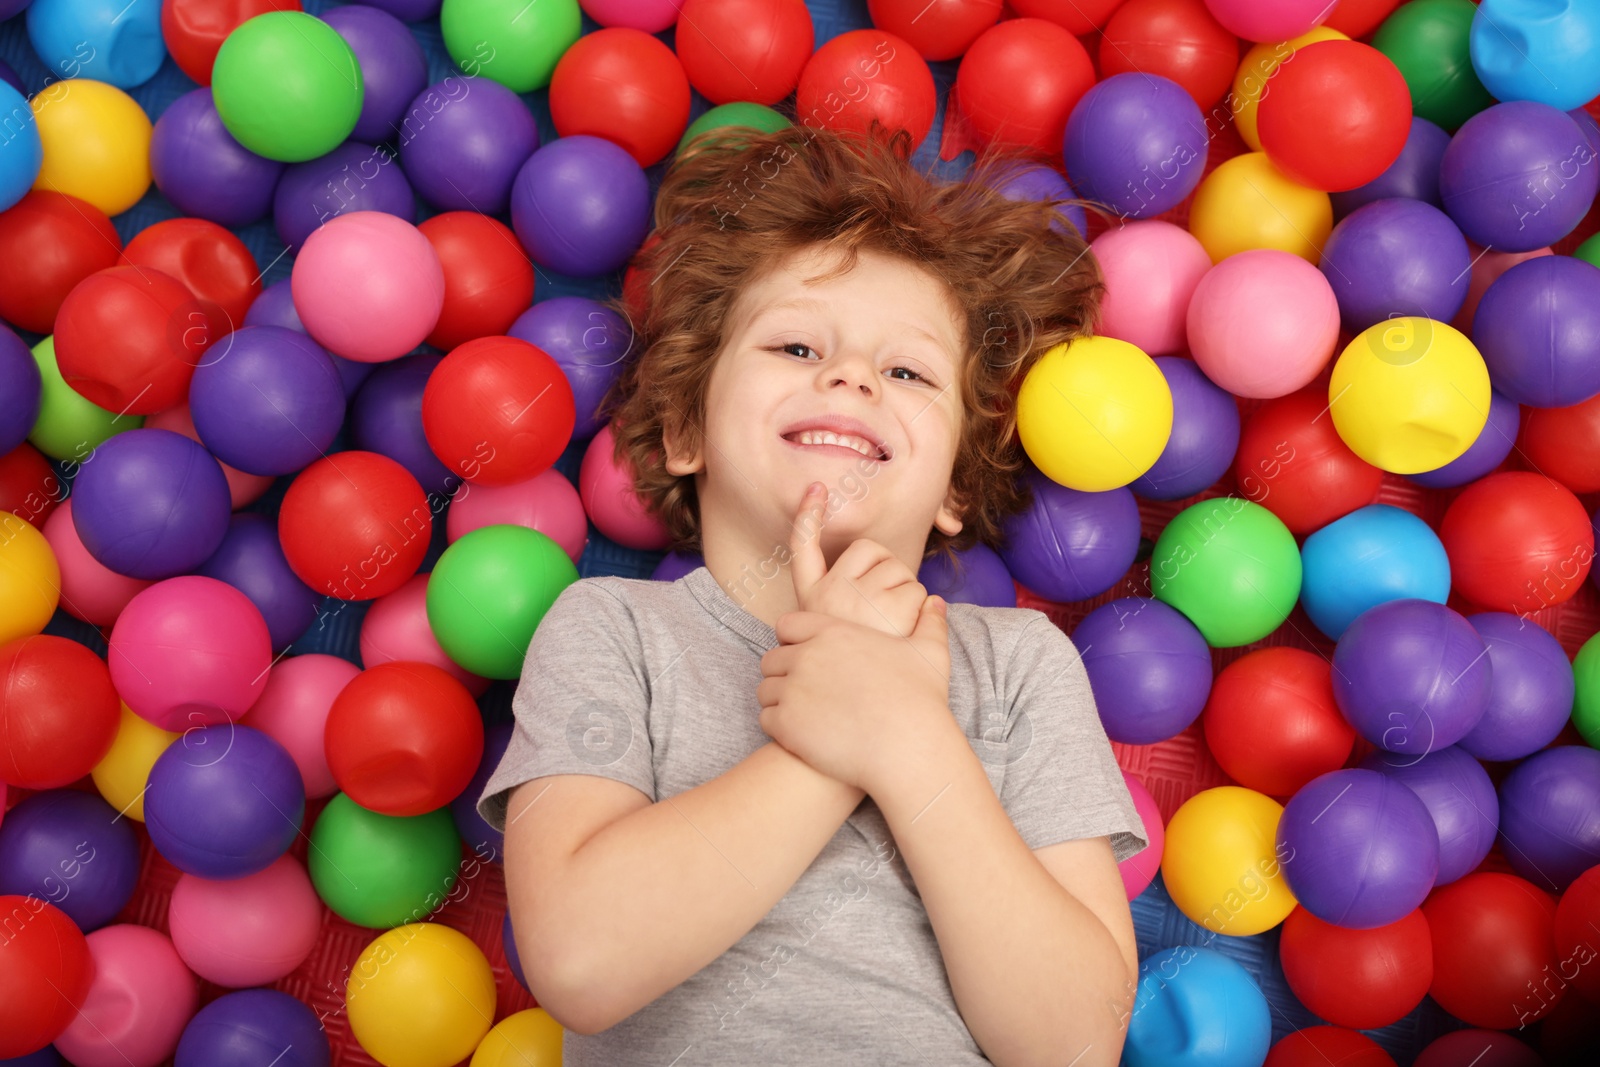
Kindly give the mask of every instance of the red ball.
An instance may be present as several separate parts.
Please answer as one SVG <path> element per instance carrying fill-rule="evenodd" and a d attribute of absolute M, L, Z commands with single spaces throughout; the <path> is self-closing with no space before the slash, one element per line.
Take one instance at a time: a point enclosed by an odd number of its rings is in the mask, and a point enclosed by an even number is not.
<path fill-rule="evenodd" d="M 689 81 L 674 52 L 654 36 L 632 28 L 612 26 L 582 36 L 560 57 L 548 86 L 551 117 L 560 137 L 582 134 L 605 138 L 621 146 L 643 167 L 651 166 L 672 151 L 687 128 L 691 97 Z"/>
<path fill-rule="evenodd" d="M 67 496 L 67 487 L 56 474 L 49 461 L 32 445 L 26 441 L 0 456 L 0 511 L 15 514 L 41 530 L 51 514 Z"/>
<path fill-rule="evenodd" d="M 505 334 L 519 315 L 533 305 L 536 272 L 512 230 L 496 219 L 474 212 L 458 211 L 439 214 L 418 225 L 419 231 L 429 240 L 440 260 L 445 280 L 444 304 L 437 324 L 425 341 L 447 353 L 466 341 L 481 337 Z"/>
<path fill-rule="evenodd" d="M 1263 1063 L 1263 1067 L 1395 1067 L 1395 1060 L 1375 1042 L 1357 1031 L 1335 1026 L 1314 1026 L 1292 1032 L 1274 1045 Z"/>
<path fill-rule="evenodd" d="M 1364 37 L 1377 28 L 1399 4 L 1402 0 L 1340 0 L 1322 24 L 1353 39 Z"/>
<path fill-rule="evenodd" d="M 1076 103 L 1095 83 L 1093 64 L 1082 44 L 1063 28 L 1042 19 L 1019 18 L 1001 22 L 982 34 L 967 51 L 958 69 L 954 91 L 962 112 L 973 131 L 987 142 L 1024 149 L 1032 154 L 1060 156 L 1066 121 Z"/>
<path fill-rule="evenodd" d="M 942 3 L 930 3 L 926 0 L 868 0 L 869 15 L 874 26 L 904 39 L 927 61 L 951 60 L 962 55 L 982 33 L 996 24 L 1001 14 L 1002 0 L 946 0 Z"/>
<path fill-rule="evenodd" d="M 1559 900 L 1554 925 L 1555 945 L 1561 976 L 1572 983 L 1582 996 L 1600 1006 L 1600 949 L 1600 864 L 1590 868 L 1570 884 Z"/>
<path fill-rule="evenodd" d="M 1526 1067 L 1547 1067 L 1546 1061 L 1528 1046 L 1509 1034 L 1483 1029 L 1463 1029 L 1445 1034 L 1431 1042 L 1413 1062 L 1413 1067 Z"/>
<path fill-rule="evenodd" d="M 526 341 L 505 335 L 472 340 L 456 348 L 434 368 L 424 389 L 421 412 L 425 437 L 435 454 L 453 472 L 469 482 L 485 485 L 510 485 L 536 476 L 553 465 L 570 442 L 576 422 L 573 391 L 560 365 L 544 351 Z"/>
<path fill-rule="evenodd" d="M 642 255 L 660 241 L 659 233 L 652 230 L 630 262 L 624 274 L 622 289 L 622 297 L 631 322 L 643 321 L 648 311 L 651 285 L 648 272 L 640 265 Z"/>
<path fill-rule="evenodd" d="M 1302 649 L 1275 645 L 1251 651 L 1224 667 L 1215 678 L 1202 718 L 1207 746 L 1223 770 L 1240 785 L 1274 797 L 1289 797 L 1314 778 L 1344 766 L 1354 745 L 1355 733 L 1339 711 L 1334 697 L 1329 660 Z"/>
<path fill-rule="evenodd" d="M 805 0 L 685 0 L 681 7 L 675 38 L 677 54 L 692 87 L 714 105 L 743 101 L 773 106 L 794 91 L 814 47 L 814 28 Z"/>
<path fill-rule="evenodd" d="M 31 896 L 0 895 L 0 955 L 0 1058 L 20 1057 L 38 1051 L 56 1039 L 75 1019 L 87 996 L 95 972 L 85 937 L 74 922 L 55 905 Z"/>
<path fill-rule="evenodd" d="M 448 805 L 469 785 L 483 755 L 484 735 L 481 715 L 469 691 L 455 678 L 438 666 L 422 662 L 392 661 L 368 668 L 345 685 L 332 703 L 325 723 L 324 740 L 328 765 L 339 788 L 363 808 L 393 816 L 417 816 Z"/>
<path fill-rule="evenodd" d="M 1453 588 L 1470 601 L 1488 610 L 1521 614 L 1563 603 L 1576 593 L 1589 573 L 1594 553 L 1594 534 L 1587 511 L 1569 489 L 1537 472 L 1505 471 L 1491 474 L 1468 486 L 1449 506 L 1439 526 L 1439 536 L 1449 559 Z"/>
<path fill-rule="evenodd" d="M 186 284 L 157 268 L 131 266 L 114 267 L 94 273 L 75 286 L 60 307 L 54 341 L 58 366 L 67 385 L 94 404 L 117 414 L 149 415 L 184 401 L 195 369 L 214 337 L 208 316 Z"/>
<path fill-rule="evenodd" d="M 242 23 L 260 14 L 272 11 L 302 11 L 300 0 L 163 0 L 160 17 L 162 37 L 176 65 L 200 86 L 209 86 L 216 55 L 227 36 Z"/>
<path fill-rule="evenodd" d="M 110 749 L 120 724 L 120 701 L 105 661 L 82 643 L 58 636 L 34 635 L 0 645 L 0 781 L 28 789 L 51 789 L 68 785 L 88 774 Z"/>
<path fill-rule="evenodd" d="M 1215 20 L 1203 0 L 1129 0 L 1109 18 L 1097 53 L 1103 77 L 1134 71 L 1167 77 L 1184 88 L 1204 112 L 1220 100 L 1230 87 L 1240 60 L 1239 39 Z"/>
<path fill-rule="evenodd" d="M 1281 64 L 1258 108 L 1259 140 L 1271 161 L 1294 182 L 1327 192 L 1348 191 L 1375 180 L 1398 158 L 1409 136 L 1412 114 L 1410 90 L 1394 63 L 1378 49 L 1356 41 L 1330 40 L 1296 49 L 1293 62 Z"/>
<path fill-rule="evenodd" d="M 1383 471 L 1356 456 L 1338 435 L 1327 409 L 1326 390 L 1309 389 L 1266 401 L 1245 421 L 1233 469 L 1239 494 L 1271 510 L 1294 535 L 1304 536 L 1375 500 L 1382 484 Z"/>
<path fill-rule="evenodd" d="M 1434 969 L 1432 936 L 1422 912 L 1415 909 L 1396 922 L 1371 929 L 1351 929 L 1324 922 L 1303 907 L 1296 907 L 1283 923 L 1279 951 L 1286 980 L 1297 998 L 1317 1016 L 1335 1025 L 1356 1030 L 1381 1028 L 1402 1019 L 1420 1004 L 1432 983 Z"/>
<path fill-rule="evenodd" d="M 103 211 L 81 199 L 53 191 L 30 191 L 10 209 L 0 213 L 0 318 L 30 332 L 51 334 L 62 303 L 72 288 L 91 274 L 117 265 L 123 242 Z"/>
<path fill-rule="evenodd" d="M 1107 21 L 1122 4 L 1124 0 L 1011 0 L 1011 8 L 1020 16 L 1047 19 L 1066 29 L 1072 34 L 1080 36 L 1088 34 L 1106 25 Z"/>
<path fill-rule="evenodd" d="M 415 478 L 395 460 L 372 452 L 344 451 L 317 460 L 295 476 L 280 505 L 278 528 L 281 545 L 291 570 L 316 592 L 346 600 L 370 600 L 396 590 L 417 571 L 427 552 L 432 534 L 432 512 L 425 494 Z"/>
<path fill-rule="evenodd" d="M 1428 992 L 1446 1011 L 1473 1026 L 1504 1031 L 1533 1022 L 1549 1010 L 1567 990 L 1559 975 L 1554 938 L 1555 900 L 1539 887 L 1514 875 L 1487 871 L 1474 873 L 1434 890 L 1421 907 L 1432 933 L 1434 978 Z"/>
<path fill-rule="evenodd" d="M 216 223 L 200 218 L 182 217 L 160 221 L 144 229 L 129 242 L 123 254 L 128 263 L 141 267 L 152 267 L 184 283 L 199 302 L 211 327 L 210 337 L 213 341 L 242 327 L 249 308 L 262 291 L 261 274 L 253 255 L 238 236 Z"/>
<path fill-rule="evenodd" d="M 1600 395 L 1577 404 L 1560 408 L 1522 408 L 1522 421 L 1517 447 L 1530 467 L 1551 477 L 1576 494 L 1600 491 Z"/>
<path fill-rule="evenodd" d="M 937 103 L 936 85 L 925 60 L 903 39 L 873 28 L 843 32 L 821 46 L 803 67 L 796 92 L 796 117 L 802 126 L 867 132 L 874 117 L 890 130 L 909 130 L 914 148 L 920 145 L 931 130 Z"/>

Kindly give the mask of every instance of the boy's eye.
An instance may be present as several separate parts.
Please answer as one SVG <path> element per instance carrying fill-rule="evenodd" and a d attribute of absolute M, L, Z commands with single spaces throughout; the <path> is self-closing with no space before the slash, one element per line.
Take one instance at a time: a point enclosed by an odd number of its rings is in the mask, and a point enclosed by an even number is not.
<path fill-rule="evenodd" d="M 809 353 L 816 354 L 815 350 L 806 344 L 798 342 L 783 343 L 779 348 L 780 351 L 789 352 L 795 349 L 799 349 Z M 925 380 L 923 375 L 911 367 L 900 365 L 890 368 L 891 373 L 895 371 L 904 371 L 913 377 L 900 380 L 914 380 L 921 381 Z M 796 351 L 795 355 L 802 355 Z"/>

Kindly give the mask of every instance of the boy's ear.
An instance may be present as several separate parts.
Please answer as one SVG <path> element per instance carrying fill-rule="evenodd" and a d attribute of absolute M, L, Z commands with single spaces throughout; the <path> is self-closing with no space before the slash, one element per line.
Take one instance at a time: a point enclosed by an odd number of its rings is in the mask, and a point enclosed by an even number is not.
<path fill-rule="evenodd" d="M 697 446 L 691 456 L 676 444 L 676 436 L 671 427 L 663 427 L 663 437 L 666 459 L 665 467 L 668 473 L 678 476 L 692 475 L 704 467 L 703 447 Z"/>
<path fill-rule="evenodd" d="M 960 532 L 964 525 L 960 516 L 964 510 L 953 486 L 949 491 L 935 518 L 935 527 L 948 536 L 953 537 Z"/>

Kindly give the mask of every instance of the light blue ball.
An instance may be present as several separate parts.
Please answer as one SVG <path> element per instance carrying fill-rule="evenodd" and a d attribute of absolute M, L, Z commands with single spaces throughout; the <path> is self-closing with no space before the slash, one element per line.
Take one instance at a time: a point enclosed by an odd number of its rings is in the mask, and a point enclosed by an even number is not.
<path fill-rule="evenodd" d="M 1354 619 L 1368 609 L 1395 599 L 1418 598 L 1444 605 L 1449 594 L 1451 577 L 1448 556 L 1438 536 L 1422 519 L 1400 508 L 1376 503 L 1353 511 L 1310 535 L 1303 544 L 1301 601 L 1309 618 L 1326 636 L 1337 641 Z"/>
<path fill-rule="evenodd" d="M 161 0 L 33 0 L 26 17 L 28 36 L 38 57 L 49 70 L 51 82 L 83 76 L 129 90 L 154 78 L 167 54 L 160 24 Z"/>
<path fill-rule="evenodd" d="M 1471 26 L 1469 44 L 1472 66 L 1486 89 L 1500 101 L 1527 100 L 1543 103 L 1567 111 L 1579 107 L 1600 94 L 1600 5 L 1593 0 L 1481 0 Z"/>
<path fill-rule="evenodd" d="M 1122 1061 L 1123 1067 L 1261 1067 L 1271 1046 L 1271 1017 L 1268 1002 L 1254 979 L 1242 965 L 1214 950 L 1192 946 L 1177 946 L 1154 953 L 1140 963 L 1137 996 L 1130 1017 Z"/>
<path fill-rule="evenodd" d="M 8 209 L 17 203 L 29 190 L 39 175 L 43 159 L 42 146 L 33 112 L 26 99 L 7 82 L 0 81 L 0 212 Z"/>

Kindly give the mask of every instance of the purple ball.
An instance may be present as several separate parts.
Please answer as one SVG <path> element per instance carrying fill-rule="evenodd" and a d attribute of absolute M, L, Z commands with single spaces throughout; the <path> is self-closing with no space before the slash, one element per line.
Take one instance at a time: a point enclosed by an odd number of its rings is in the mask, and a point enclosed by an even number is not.
<path fill-rule="evenodd" d="M 331 1056 L 330 1042 L 316 1014 L 305 1003 L 286 993 L 266 988 L 253 988 L 225 994 L 202 1007 L 186 1025 L 176 1049 L 173 1067 L 329 1067 Z"/>
<path fill-rule="evenodd" d="M 30 895 L 57 905 L 86 934 L 112 921 L 134 895 L 140 872 L 139 844 L 130 823 L 96 794 L 73 789 L 56 789 L 36 793 L 19 802 L 0 825 L 0 894 Z"/>
<path fill-rule="evenodd" d="M 1508 761 L 1528 756 L 1554 741 L 1570 717 L 1575 691 L 1575 680 L 1571 663 L 1557 639 L 1537 623 L 1510 613 L 1486 612 L 1466 617 L 1488 646 L 1491 666 L 1491 683 L 1488 707 L 1479 722 L 1456 745 L 1479 760 Z"/>
<path fill-rule="evenodd" d="M 1139 497 L 1164 501 L 1181 500 L 1204 490 L 1220 479 L 1231 467 L 1239 443 L 1241 428 L 1237 403 L 1232 395 L 1210 381 L 1192 359 L 1166 356 L 1154 360 L 1169 385 L 1173 400 L 1173 421 L 1170 439 L 1153 466 L 1128 487 Z"/>
<path fill-rule="evenodd" d="M 1444 208 L 1466 236 L 1478 244 L 1504 252 L 1530 251 L 1550 245 L 1570 233 L 1587 213 L 1600 185 L 1600 170 L 1584 129 L 1563 112 L 1546 104 L 1529 101 L 1511 101 L 1494 105 L 1468 119 L 1455 134 L 1441 162 L 1440 189 Z"/>
<path fill-rule="evenodd" d="M 1063 487 L 1030 466 L 1027 477 L 1034 493 L 1029 508 L 1005 521 L 1006 542 L 999 552 L 1010 574 L 1028 590 L 1048 600 L 1063 603 L 1089 599 L 1108 590 L 1127 573 L 1137 555 L 1140 538 L 1140 519 L 1137 503 L 1131 491 L 1125 487 L 1103 492 L 1085 492 Z"/>
<path fill-rule="evenodd" d="M 452 814 L 462 842 L 483 861 L 500 863 L 503 859 L 504 847 L 504 835 L 486 822 L 477 811 L 477 803 L 484 787 L 497 768 L 509 744 L 514 727 L 512 721 L 487 726 L 484 735 L 484 749 L 478 770 L 465 789 L 451 802 Z"/>
<path fill-rule="evenodd" d="M 1368 755 L 1359 766 L 1376 771 L 1408 786 L 1423 802 L 1433 822 L 1438 838 L 1438 871 L 1434 885 L 1446 885 L 1474 871 L 1493 847 L 1499 821 L 1499 801 L 1488 773 L 1476 759 L 1455 745 L 1417 757 L 1377 751 Z"/>
<path fill-rule="evenodd" d="M 244 319 L 243 326 L 277 326 L 307 333 L 293 304 L 290 279 L 286 277 L 265 288 L 253 302 Z M 347 402 L 378 364 L 347 359 L 328 352 L 330 358 L 339 374 Z"/>
<path fill-rule="evenodd" d="M 247 326 L 219 340 L 194 373 L 189 394 L 190 411 L 197 431 L 208 449 L 224 463 L 254 475 L 282 475 L 296 472 L 326 453 L 345 419 L 344 387 L 327 352 L 305 333 L 276 326 Z"/>
<path fill-rule="evenodd" d="M 279 237 L 292 251 L 323 223 L 345 212 L 368 210 L 385 212 L 413 223 L 416 219 L 415 197 L 406 176 L 387 147 L 348 140 L 324 156 L 288 166 L 273 197 L 274 226 Z"/>
<path fill-rule="evenodd" d="M 573 296 L 559 296 L 540 301 L 519 316 L 507 333 L 537 346 L 558 363 L 572 388 L 578 417 L 572 434 L 573 441 L 592 438 L 608 421 L 596 409 L 621 373 L 632 350 L 632 330 L 622 316 L 594 300 Z"/>
<path fill-rule="evenodd" d="M 299 833 L 305 805 L 302 779 L 296 764 L 278 741 L 251 727 L 229 722 L 190 729 L 165 749 L 152 766 L 145 795 L 145 822 L 152 843 L 164 858 L 184 872 L 218 881 L 239 878 L 263 870 L 288 850 Z"/>
<path fill-rule="evenodd" d="M 1063 175 L 1047 164 L 1021 162 L 1006 169 L 999 177 L 995 190 L 1010 199 L 1042 201 L 1049 200 L 1078 200 L 1079 196 Z M 1058 205 L 1081 236 L 1087 235 L 1087 213 L 1080 204 Z M 1059 223 L 1051 223 L 1058 232 L 1062 232 Z"/>
<path fill-rule="evenodd" d="M 1478 724 L 1487 709 L 1492 683 L 1491 663 L 1485 641 L 1464 617 L 1442 604 L 1418 598 L 1405 598 L 1382 603 L 1358 615 L 1337 642 L 1332 662 L 1335 700 L 1345 718 L 1366 740 L 1384 750 L 1415 757 L 1455 744 Z"/>
<path fill-rule="evenodd" d="M 506 213 L 518 173 L 540 144 L 539 128 L 533 114 L 517 93 L 490 79 L 451 75 L 419 92 L 412 101 L 400 125 L 398 140 L 401 163 L 422 199 L 439 211 L 468 210 L 494 215 Z"/>
<path fill-rule="evenodd" d="M 237 142 L 225 128 L 216 109 L 210 87 L 200 87 L 182 95 L 164 111 L 154 125 L 150 143 L 150 167 L 154 183 L 182 214 L 203 218 L 231 228 L 245 227 L 264 217 L 271 208 L 276 188 L 286 168 L 284 163 L 253 154 Z"/>
<path fill-rule="evenodd" d="M 1161 214 L 1179 205 L 1199 183 L 1204 172 L 1210 138 L 1201 111 L 1187 91 L 1166 77 L 1134 72 L 1116 74 L 1094 85 L 1075 105 L 1065 127 L 1063 150 L 1068 176 L 1085 199 L 1103 204 L 1122 217 L 1146 218 Z"/>
<path fill-rule="evenodd" d="M 1015 583 L 998 554 L 981 542 L 966 550 L 954 553 L 961 573 L 941 556 L 925 559 L 919 570 L 918 580 L 931 595 L 937 595 L 950 603 L 964 603 L 987 607 L 1016 608 Z"/>
<path fill-rule="evenodd" d="M 369 0 L 370 5 L 387 11 L 406 23 L 413 23 L 431 19 L 439 14 L 443 0 Z"/>
<path fill-rule="evenodd" d="M 1414 791 L 1396 779 L 1370 769 L 1352 768 L 1325 773 L 1305 785 L 1287 802 L 1278 825 L 1276 843 L 1282 870 L 1298 903 L 1324 922 L 1355 929 L 1371 929 L 1396 922 L 1421 905 L 1434 885 L 1439 868 L 1439 840 L 1430 811 Z"/>
<path fill-rule="evenodd" d="M 393 14 L 376 6 L 352 4 L 326 10 L 320 17 L 338 32 L 355 54 L 362 75 L 363 95 L 360 115 L 350 136 L 355 140 L 374 143 L 389 140 L 396 131 L 398 121 L 411 101 L 427 85 L 427 62 L 422 48 L 408 27 Z"/>
<path fill-rule="evenodd" d="M 518 239 L 535 262 L 561 274 L 579 277 L 595 277 L 622 268 L 645 239 L 651 223 L 651 194 L 646 174 L 624 149 L 605 139 L 587 135 L 563 136 L 534 152 L 518 172 L 511 195 L 511 216 Z"/>
<path fill-rule="evenodd" d="M 1418 200 L 1441 208 L 1439 181 L 1440 164 L 1451 137 L 1440 126 L 1420 117 L 1413 117 L 1406 143 L 1399 157 L 1376 179 L 1355 189 L 1330 194 L 1335 214 L 1342 218 L 1361 206 L 1381 199 L 1402 198 Z"/>
<path fill-rule="evenodd" d="M 1548 891 L 1559 894 L 1588 869 L 1600 863 L 1600 751 L 1583 745 L 1565 745 L 1539 751 L 1518 764 L 1500 785 L 1501 820 L 1500 831 L 1506 857 L 1519 875 Z"/>
<path fill-rule="evenodd" d="M 1572 256 L 1552 256 L 1533 258 L 1514 265 L 1491 284 L 1483 296 L 1473 320 L 1472 339 L 1485 360 L 1494 386 L 1513 400 L 1537 408 L 1565 407 L 1584 402 L 1600 392 L 1600 269 Z"/>
<path fill-rule="evenodd" d="M 674 550 L 667 553 L 657 565 L 651 575 L 651 580 L 663 582 L 673 582 L 704 566 L 703 556 L 695 553 L 687 553 Z"/>
<path fill-rule="evenodd" d="M 428 379 L 445 357 L 436 354 L 418 353 L 381 364 L 367 379 L 351 402 L 350 432 L 354 449 L 380 453 L 398 462 L 413 475 L 426 493 L 447 496 L 461 484 L 461 477 L 453 474 L 431 449 L 424 434 L 422 419 L 422 398 Z"/>
<path fill-rule="evenodd" d="M 1446 465 L 1435 470 L 1406 475 L 1411 481 L 1428 488 L 1447 488 L 1463 485 L 1476 480 L 1498 467 L 1512 451 L 1520 426 L 1520 406 L 1496 390 L 1492 390 L 1488 418 L 1484 427 L 1467 451 Z"/>
<path fill-rule="evenodd" d="M 25 98 L 29 95 L 24 83 L 21 78 L 9 64 L 0 58 L 0 80 L 12 86 L 21 95 Z M 0 0 L 0 21 L 8 17 L 4 12 L 7 6 L 7 0 Z"/>
<path fill-rule="evenodd" d="M 7 326 L 0 324 L 0 455 L 4 455 L 27 439 L 38 417 L 42 396 L 42 379 L 37 365 L 28 346 Z"/>
<path fill-rule="evenodd" d="M 1153 598 L 1127 597 L 1111 601 L 1090 612 L 1070 635 L 1085 665 L 1103 726 L 1109 739 L 1126 744 L 1153 744 L 1173 737 L 1187 729 L 1203 712 L 1214 676 L 1210 649 L 1201 633 L 1181 612 Z"/>
<path fill-rule="evenodd" d="M 1385 199 L 1358 208 L 1334 227 L 1325 245 L 1319 266 L 1335 293 L 1345 331 L 1354 335 L 1395 315 L 1419 316 L 1447 323 L 1456 316 L 1466 299 L 1472 260 L 1465 238 L 1444 212 L 1418 199 Z"/>
<path fill-rule="evenodd" d="M 285 648 L 305 632 L 314 620 L 322 598 L 295 575 L 286 561 L 274 519 L 259 514 L 242 512 L 232 515 L 228 533 L 218 551 L 195 572 L 224 582 L 244 593 L 261 613 L 267 625 L 272 646 L 276 651 Z"/>
<path fill-rule="evenodd" d="M 1566 112 L 1584 131 L 1592 150 L 1600 156 L 1600 122 L 1580 107 Z"/>
<path fill-rule="evenodd" d="M 192 572 L 216 551 L 227 531 L 232 506 L 227 481 L 217 460 L 199 443 L 166 429 L 142 428 L 120 432 L 104 442 L 85 460 L 74 481 L 72 517 L 79 539 L 95 559 L 116 573 L 135 578 L 157 580 Z"/>
<path fill-rule="evenodd" d="M 0 1061 L 0 1067 L 61 1067 L 63 1062 L 55 1050 L 53 1045 L 48 1045 L 43 1048 L 31 1054 L 17 1058 Z"/>
<path fill-rule="evenodd" d="M 502 940 L 508 966 L 514 978 L 526 990 L 528 985 L 521 966 L 520 955 L 515 942 L 509 908 L 502 922 Z"/>

